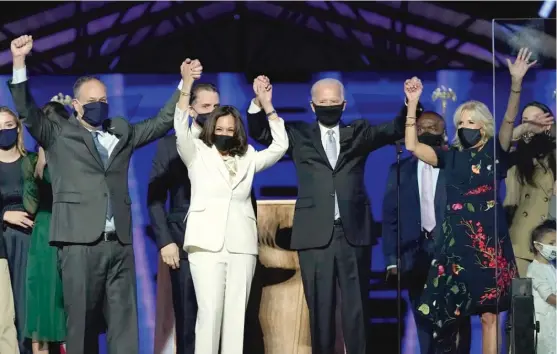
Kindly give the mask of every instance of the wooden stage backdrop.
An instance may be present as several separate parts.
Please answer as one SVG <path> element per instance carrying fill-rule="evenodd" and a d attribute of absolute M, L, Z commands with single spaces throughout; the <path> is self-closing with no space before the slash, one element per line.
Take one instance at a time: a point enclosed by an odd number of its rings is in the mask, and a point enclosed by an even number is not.
<path fill-rule="evenodd" d="M 243 353 L 250 354 L 311 354 L 311 346 L 308 310 L 304 295 L 297 253 L 288 249 L 291 233 L 295 200 L 280 200 L 274 201 L 266 200 L 257 202 L 257 213 L 259 237 L 259 260 L 252 287 L 246 318 L 245 348 Z M 172 307 L 172 293 L 170 289 L 170 278 L 167 266 L 159 259 L 157 291 L 157 316 L 155 334 L 155 354 L 175 354 L 174 319 Z M 339 314 L 340 305 L 337 305 L 337 354 L 345 353 Z"/>

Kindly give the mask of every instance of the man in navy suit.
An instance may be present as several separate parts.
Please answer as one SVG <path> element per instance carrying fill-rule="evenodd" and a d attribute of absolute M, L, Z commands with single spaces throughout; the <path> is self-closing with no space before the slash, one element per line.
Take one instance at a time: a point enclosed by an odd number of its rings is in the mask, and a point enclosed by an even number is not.
<path fill-rule="evenodd" d="M 434 354 L 434 348 L 432 328 L 430 322 L 422 318 L 417 311 L 418 302 L 425 283 L 432 258 L 434 249 L 434 239 L 442 236 L 442 225 L 446 203 L 445 177 L 443 171 L 426 164 L 412 156 L 400 161 L 400 205 L 401 269 L 397 269 L 397 209 L 396 186 L 397 167 L 395 163 L 391 166 L 385 195 L 383 201 L 383 214 L 382 241 L 388 277 L 394 276 L 401 271 L 401 277 L 408 289 L 417 329 L 421 354 Z M 418 138 L 420 142 L 437 148 L 446 149 L 445 123 L 442 117 L 434 112 L 427 111 L 422 113 L 417 122 Z M 469 321 L 460 332 L 460 340 L 459 351 L 463 353 L 469 353 L 469 328 Z"/>

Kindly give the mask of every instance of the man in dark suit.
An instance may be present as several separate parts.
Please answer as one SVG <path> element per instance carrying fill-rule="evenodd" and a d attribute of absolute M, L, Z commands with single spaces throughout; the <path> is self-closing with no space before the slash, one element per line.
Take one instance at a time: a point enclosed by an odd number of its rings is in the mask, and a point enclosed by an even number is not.
<path fill-rule="evenodd" d="M 11 45 L 14 73 L 9 87 L 20 118 L 31 134 L 45 150 L 51 173 L 53 193 L 53 207 L 50 234 L 50 242 L 59 247 L 58 254 L 62 277 L 65 306 L 67 314 L 67 351 L 72 354 L 97 353 L 98 331 L 102 320 L 98 314 L 103 313 L 107 326 L 108 349 L 110 354 L 122 354 L 139 353 L 134 260 L 131 227 L 131 201 L 128 190 L 128 171 L 131 155 L 134 150 L 165 135 L 173 126 L 174 110 L 180 91 L 176 91 L 156 117 L 132 125 L 122 118 L 107 119 L 108 111 L 106 88 L 102 82 L 92 77 L 79 78 L 75 83 L 73 106 L 76 112 L 69 120 L 54 120 L 45 118 L 30 93 L 25 66 L 25 57 L 31 51 L 33 43 L 31 36 L 22 36 L 12 41 Z M 189 62 L 182 74 L 183 80 L 188 81 L 201 75 L 201 64 Z"/>
<path fill-rule="evenodd" d="M 313 354 L 334 354 L 335 330 L 336 287 L 338 282 L 342 299 L 342 320 L 345 345 L 348 354 L 364 354 L 367 350 L 366 331 L 368 320 L 365 308 L 368 300 L 371 245 L 376 235 L 372 234 L 371 204 L 368 198 L 364 183 L 364 168 L 368 155 L 373 151 L 402 138 L 404 134 L 406 115 L 404 107 L 397 118 L 391 122 L 374 126 L 362 119 L 353 121 L 349 126 L 339 122 L 346 105 L 343 84 L 335 79 L 323 79 L 314 84 L 311 91 L 311 107 L 317 118 L 316 123 L 292 122 L 286 124 L 290 147 L 287 153 L 292 157 L 297 170 L 298 186 L 298 197 L 296 201 L 291 242 L 291 248 L 298 251 L 304 289 L 309 310 Z M 261 112 L 258 102 L 254 100 L 248 111 L 248 123 L 250 136 L 263 145 L 270 145 L 272 140 L 266 116 L 275 112 Z M 263 76 L 255 80 L 269 80 Z"/>
<path fill-rule="evenodd" d="M 195 330 L 197 307 L 194 288 L 186 253 L 183 249 L 185 226 L 184 220 L 189 207 L 191 188 L 187 169 L 178 154 L 176 144 L 176 135 L 172 134 L 165 137 L 159 141 L 156 154 L 152 166 L 148 191 L 148 208 L 157 245 L 164 263 L 170 267 L 173 304 L 176 323 L 176 345 L 178 354 L 194 354 Z M 202 125 L 207 117 L 220 103 L 218 90 L 213 84 L 198 84 L 192 88 L 190 98 L 191 114 L 198 124 Z M 166 202 L 170 199 L 168 213 L 166 209 Z"/>
<path fill-rule="evenodd" d="M 391 166 L 386 190 L 383 201 L 383 215 L 382 242 L 388 277 L 392 279 L 400 270 L 403 282 L 407 286 L 415 320 L 421 354 L 435 354 L 435 348 L 431 323 L 423 318 L 417 310 L 419 301 L 428 273 L 434 250 L 434 239 L 443 236 L 442 225 L 446 203 L 445 177 L 443 171 L 426 164 L 413 157 L 409 157 L 400 161 L 400 210 L 398 210 L 396 190 L 397 184 L 397 167 L 395 163 Z M 446 149 L 445 123 L 442 117 L 434 112 L 423 112 L 417 122 L 417 131 L 420 142 L 437 148 Z M 401 263 L 401 269 L 397 270 L 397 243 L 398 215 L 400 211 Z M 465 337 L 467 331 L 461 331 L 461 345 L 466 346 L 466 337 L 469 345 L 469 336 Z"/>

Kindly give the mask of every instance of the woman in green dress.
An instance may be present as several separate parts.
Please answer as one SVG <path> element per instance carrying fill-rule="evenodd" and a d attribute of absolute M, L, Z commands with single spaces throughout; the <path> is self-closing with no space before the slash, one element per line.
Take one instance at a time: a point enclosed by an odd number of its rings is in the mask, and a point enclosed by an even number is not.
<path fill-rule="evenodd" d="M 30 247 L 28 255 L 26 280 L 27 292 L 27 308 L 25 332 L 25 337 L 32 339 L 33 354 L 48 354 L 50 349 L 57 352 L 61 342 L 65 341 L 66 331 L 66 319 L 63 300 L 62 285 L 58 266 L 57 249 L 49 244 L 49 237 L 52 206 L 52 192 L 50 178 L 43 149 L 39 147 L 38 154 L 30 153 L 24 158 L 23 165 L 24 182 L 23 203 L 26 210 L 29 214 L 35 215 Z M 46 119 L 69 119 L 69 113 L 61 103 L 49 102 L 42 109 Z"/>

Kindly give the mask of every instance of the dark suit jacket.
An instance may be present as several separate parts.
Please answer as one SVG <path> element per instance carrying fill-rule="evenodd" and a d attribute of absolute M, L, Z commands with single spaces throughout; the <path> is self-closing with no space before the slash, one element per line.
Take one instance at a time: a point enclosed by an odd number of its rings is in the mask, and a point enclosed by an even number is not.
<path fill-rule="evenodd" d="M 149 182 L 147 204 L 153 230 L 157 245 L 159 249 L 171 243 L 176 243 L 180 249 L 181 257 L 185 258 L 186 254 L 182 248 L 184 240 L 185 227 L 184 220 L 190 205 L 191 189 L 191 185 L 188 176 L 188 171 L 178 154 L 176 144 L 176 136 L 172 134 L 161 139 L 158 144 L 156 154 L 153 161 Z M 169 198 L 169 207 L 167 213 L 166 204 Z M 173 227 L 169 227 L 171 223 Z"/>
<path fill-rule="evenodd" d="M 400 177 L 401 181 L 400 190 L 401 263 L 402 273 L 413 268 L 417 253 L 421 251 L 432 253 L 433 242 L 424 244 L 421 238 L 421 216 L 417 169 L 418 161 L 415 157 L 410 157 L 400 161 Z M 387 186 L 383 201 L 382 243 L 386 266 L 397 264 L 397 204 L 396 189 L 397 185 L 396 164 L 393 164 L 390 169 Z M 434 199 L 435 208 L 436 226 L 433 231 L 433 238 L 441 237 L 442 231 L 442 224 L 447 200 L 446 193 L 444 172 L 440 168 Z"/>
<path fill-rule="evenodd" d="M 117 136 L 119 140 L 105 168 L 95 146 L 92 135 L 73 116 L 69 120 L 59 119 L 47 119 L 36 104 L 30 92 L 28 81 L 21 83 L 8 85 L 20 118 L 31 134 L 45 150 L 51 174 L 53 197 L 53 205 L 50 235 L 50 241 L 56 243 L 89 244 L 98 240 L 105 227 L 107 200 L 110 195 L 118 237 L 123 244 L 132 243 L 131 222 L 131 201 L 128 189 L 128 172 L 130 159 L 134 150 L 163 136 L 172 128 L 175 108 L 179 95 L 177 90 L 157 116 L 132 125 L 123 118 L 114 118 L 106 125 L 107 130 Z"/>
<path fill-rule="evenodd" d="M 176 144 L 176 135 L 172 134 L 161 139 L 158 144 L 156 154 L 154 158 L 150 175 L 148 191 L 148 209 L 157 245 L 159 249 L 171 243 L 176 243 L 180 249 L 180 258 L 187 258 L 187 254 L 183 249 L 185 230 L 184 220 L 190 205 L 191 191 L 191 184 L 188 175 L 188 170 L 178 154 Z M 252 189 L 252 201 L 256 215 L 257 208 L 254 191 Z M 169 199 L 169 207 L 167 212 L 166 204 Z"/>
<path fill-rule="evenodd" d="M 340 125 L 340 153 L 334 170 L 330 165 L 323 147 L 318 123 L 292 122 L 286 123 L 286 128 L 289 139 L 289 148 L 287 152 L 292 158 L 296 167 L 298 183 L 298 195 L 295 207 L 291 244 L 292 249 L 300 250 L 323 247 L 328 244 L 332 236 L 334 212 L 334 196 L 336 190 L 339 209 L 347 239 L 353 246 L 369 246 L 377 236 L 372 233 L 373 220 L 371 206 L 364 183 L 364 168 L 368 155 L 373 151 L 404 137 L 406 109 L 404 106 L 398 116 L 391 122 L 373 126 L 366 119 L 355 120 L 349 125 Z M 248 126 L 250 136 L 259 143 L 268 146 L 272 140 L 266 114 L 262 111 L 257 114 L 248 114 Z"/>

